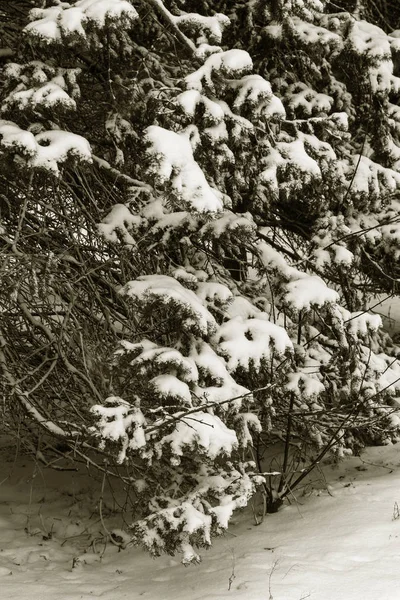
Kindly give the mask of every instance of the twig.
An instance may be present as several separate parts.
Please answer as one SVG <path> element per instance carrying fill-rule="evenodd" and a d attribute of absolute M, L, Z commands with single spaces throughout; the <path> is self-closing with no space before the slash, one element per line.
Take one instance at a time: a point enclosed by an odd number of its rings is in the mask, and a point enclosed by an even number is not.
<path fill-rule="evenodd" d="M 234 580 L 236 578 L 235 571 L 235 554 L 233 549 L 232 552 L 232 569 L 231 574 L 228 580 L 228 591 L 230 591 Z"/>

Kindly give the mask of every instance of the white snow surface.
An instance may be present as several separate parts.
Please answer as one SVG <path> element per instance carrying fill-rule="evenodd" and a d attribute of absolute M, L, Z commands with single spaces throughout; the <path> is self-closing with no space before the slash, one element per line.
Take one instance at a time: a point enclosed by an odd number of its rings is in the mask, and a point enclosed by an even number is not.
<path fill-rule="evenodd" d="M 27 457 L 16 456 L 11 448 L 1 449 L 0 474 L 0 528 L 1 532 L 0 577 L 1 597 L 5 600 L 90 600 L 94 598 L 105 600 L 224 600 L 266 600 L 269 594 L 275 600 L 399 600 L 400 522 L 396 508 L 399 498 L 400 459 L 398 445 L 367 449 L 360 458 L 347 458 L 336 467 L 324 466 L 327 486 L 319 474 L 314 474 L 303 488 L 296 492 L 297 501 L 266 517 L 261 525 L 255 526 L 251 510 L 236 513 L 235 523 L 224 537 L 214 540 L 212 549 L 202 552 L 202 564 L 188 568 L 183 567 L 178 556 L 153 559 L 138 549 L 128 548 L 122 550 L 110 543 L 104 548 L 96 505 L 100 496 L 101 480 L 93 471 L 59 472 L 35 466 Z M 126 531 L 118 514 L 107 510 L 106 524 L 111 532 Z M 110 493 L 106 490 L 104 504 L 111 509 L 113 505 Z M 91 539 L 98 540 L 91 546 Z"/>

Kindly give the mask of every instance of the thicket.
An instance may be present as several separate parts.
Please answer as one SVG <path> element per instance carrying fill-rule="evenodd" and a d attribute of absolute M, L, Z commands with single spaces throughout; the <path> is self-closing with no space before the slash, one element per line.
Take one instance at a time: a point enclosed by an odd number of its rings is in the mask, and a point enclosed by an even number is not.
<path fill-rule="evenodd" d="M 398 396 L 400 387 L 399 349 L 382 329 L 380 316 L 371 312 L 377 295 L 395 298 L 398 293 L 400 244 L 400 31 L 386 31 L 333 4 L 317 0 L 222 1 L 155 0 L 80 0 L 73 2 L 24 0 L 1 6 L 0 47 L 0 356 L 3 427 L 47 465 L 57 459 L 80 460 L 110 476 L 119 477 L 127 487 L 135 514 L 131 538 L 154 554 L 182 552 L 184 563 L 198 560 L 197 547 L 208 547 L 212 536 L 225 530 L 234 510 L 245 505 L 259 485 L 264 490 L 266 510 L 275 510 L 328 451 L 340 456 L 357 451 L 366 443 L 390 443 L 399 440 Z M 283 443 L 282 463 L 274 474 L 265 474 L 264 452 L 277 441 Z"/>

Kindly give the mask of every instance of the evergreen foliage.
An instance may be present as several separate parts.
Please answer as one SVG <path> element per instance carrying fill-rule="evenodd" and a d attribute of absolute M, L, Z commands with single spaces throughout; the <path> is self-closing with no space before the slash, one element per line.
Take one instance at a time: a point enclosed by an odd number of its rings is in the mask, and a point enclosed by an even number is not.
<path fill-rule="evenodd" d="M 263 477 L 262 449 L 278 440 L 315 450 L 317 458 L 330 450 L 339 456 L 356 451 L 366 443 L 389 443 L 399 439 L 400 417 L 397 413 L 400 378 L 399 349 L 382 329 L 380 317 L 369 310 L 376 294 L 397 295 L 400 272 L 400 106 L 400 30 L 389 33 L 347 11 L 332 12 L 335 5 L 317 0 L 220 1 L 166 0 L 53 0 L 10 4 L 0 54 L 2 64 L 0 102 L 0 363 L 3 375 L 3 425 L 42 459 L 56 452 L 118 475 L 131 487 L 135 512 L 131 538 L 154 554 L 182 552 L 185 563 L 198 561 L 197 547 L 208 547 L 212 536 L 225 530 L 234 509 L 244 506 L 263 481 L 269 509 L 277 506 L 301 478 L 287 472 L 287 454 L 278 483 L 269 489 Z"/>

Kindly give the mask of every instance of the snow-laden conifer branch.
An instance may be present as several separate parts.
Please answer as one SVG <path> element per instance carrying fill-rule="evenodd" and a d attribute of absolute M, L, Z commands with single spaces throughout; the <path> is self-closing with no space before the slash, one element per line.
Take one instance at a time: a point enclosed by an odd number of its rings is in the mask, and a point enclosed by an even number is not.
<path fill-rule="evenodd" d="M 165 6 L 162 0 L 144 0 L 155 12 L 159 16 L 161 20 L 171 31 L 176 37 L 190 53 L 190 55 L 196 55 L 196 47 L 194 43 L 182 32 L 178 24 L 176 19 Z"/>

